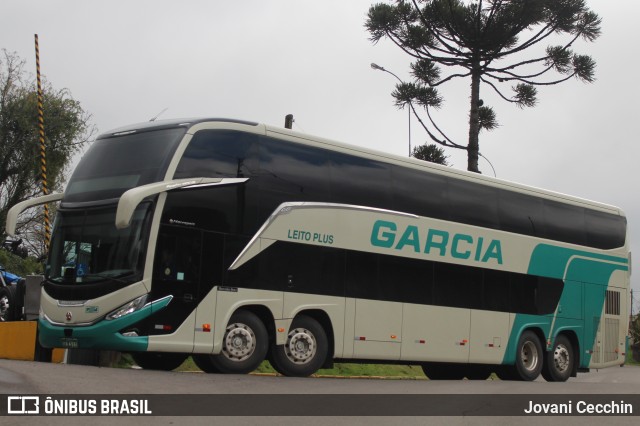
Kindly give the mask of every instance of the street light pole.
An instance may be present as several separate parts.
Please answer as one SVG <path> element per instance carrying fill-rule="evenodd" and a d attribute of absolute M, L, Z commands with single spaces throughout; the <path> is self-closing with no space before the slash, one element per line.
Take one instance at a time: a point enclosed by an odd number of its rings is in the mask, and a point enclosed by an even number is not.
<path fill-rule="evenodd" d="M 408 147 L 409 149 L 408 154 L 410 158 L 411 156 L 411 107 L 409 107 L 408 110 Z M 386 72 L 393 76 L 401 83 L 403 83 L 403 82 L 397 75 L 381 66 L 378 65 L 374 63 L 370 63 L 372 69 L 381 71 Z"/>

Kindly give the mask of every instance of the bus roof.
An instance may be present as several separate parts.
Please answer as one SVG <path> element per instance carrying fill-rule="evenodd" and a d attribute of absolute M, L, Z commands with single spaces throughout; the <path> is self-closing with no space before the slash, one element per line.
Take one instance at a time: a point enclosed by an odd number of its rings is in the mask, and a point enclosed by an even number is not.
<path fill-rule="evenodd" d="M 172 119 L 151 121 L 134 124 L 110 130 L 99 135 L 96 139 L 102 139 L 120 135 L 120 134 L 132 132 L 140 132 L 158 130 L 166 128 L 171 128 L 182 127 L 189 128 L 196 124 L 211 122 L 224 122 L 247 125 L 248 126 L 257 126 L 259 123 L 243 120 L 220 118 L 186 118 L 182 119 Z"/>
<path fill-rule="evenodd" d="M 223 123 L 252 127 L 254 131 L 263 132 L 254 127 L 263 127 L 266 136 L 275 136 L 297 142 L 332 150 L 345 152 L 355 155 L 365 157 L 416 169 L 429 170 L 430 172 L 463 180 L 478 182 L 487 185 L 568 203 L 590 207 L 624 216 L 624 212 L 618 207 L 553 191 L 543 189 L 449 167 L 413 158 L 401 156 L 377 150 L 336 141 L 303 133 L 280 127 L 265 125 L 251 121 L 216 117 L 210 118 L 194 118 L 159 120 L 135 124 L 111 130 L 100 135 L 97 139 L 107 138 L 131 132 L 142 132 L 170 128 L 181 127 L 190 128 L 197 125 L 199 129 L 206 127 L 206 123 L 213 123 L 217 129 Z"/>
<path fill-rule="evenodd" d="M 586 206 L 625 216 L 624 212 L 618 207 L 611 205 L 566 194 L 497 178 L 441 165 L 421 160 L 411 157 L 405 157 L 381 151 L 353 145 L 313 136 L 274 126 L 266 126 L 267 135 L 289 136 L 300 139 L 304 139 L 308 143 L 321 145 L 329 149 L 347 151 L 352 154 L 374 158 L 382 161 L 416 169 L 428 169 L 430 172 L 468 181 L 472 181 L 496 187 L 578 205 Z"/>

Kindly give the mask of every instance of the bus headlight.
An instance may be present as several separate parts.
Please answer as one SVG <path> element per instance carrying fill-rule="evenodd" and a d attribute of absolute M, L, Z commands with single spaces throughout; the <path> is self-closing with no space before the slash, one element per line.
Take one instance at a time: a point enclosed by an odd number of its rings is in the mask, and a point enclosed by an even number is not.
<path fill-rule="evenodd" d="M 145 306 L 148 296 L 148 294 L 146 294 L 126 304 L 106 315 L 105 320 L 113 320 L 140 310 L 141 308 Z"/>

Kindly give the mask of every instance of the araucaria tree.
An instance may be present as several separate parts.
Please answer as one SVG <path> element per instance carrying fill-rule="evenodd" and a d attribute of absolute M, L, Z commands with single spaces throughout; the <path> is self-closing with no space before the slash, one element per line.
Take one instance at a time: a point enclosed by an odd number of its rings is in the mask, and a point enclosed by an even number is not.
<path fill-rule="evenodd" d="M 496 114 L 490 106 L 484 105 L 480 95 L 481 87 L 487 86 L 503 99 L 520 107 L 530 107 L 536 104 L 537 86 L 558 84 L 574 77 L 584 82 L 594 82 L 595 61 L 589 56 L 575 53 L 571 47 L 580 38 L 588 42 L 594 41 L 600 34 L 601 19 L 587 7 L 584 0 L 482 0 L 469 2 L 461 0 L 398 0 L 391 4 L 376 4 L 369 9 L 366 27 L 374 44 L 386 37 L 414 59 L 411 65 L 411 73 L 415 81 L 398 84 L 392 95 L 399 107 L 410 106 L 415 114 L 414 104 L 424 107 L 431 122 L 431 127 L 421 122 L 433 140 L 441 145 L 468 150 L 468 171 L 478 172 L 479 134 L 482 129 L 489 130 L 497 127 Z M 438 87 L 456 78 L 469 78 L 471 85 L 468 141 L 467 146 L 453 142 L 435 125 L 428 108 L 439 108 L 443 100 L 438 91 Z M 540 46 L 546 39 L 564 39 L 564 43 L 558 45 Z M 525 51 L 532 52 L 539 46 L 538 53 L 525 58 Z"/>
<path fill-rule="evenodd" d="M 17 203 L 41 194 L 37 101 L 36 86 L 34 80 L 24 70 L 24 62 L 14 53 L 10 53 L 3 49 L 0 53 L 0 243 L 6 238 L 4 226 L 8 209 Z M 92 129 L 89 123 L 90 116 L 82 108 L 79 102 L 71 97 L 67 89 L 55 90 L 45 82 L 43 99 L 48 187 L 52 191 L 61 191 L 64 181 L 65 169 L 75 153 L 80 152 L 92 133 Z M 30 252 L 39 257 L 44 251 L 42 236 L 42 215 L 33 208 L 21 216 L 18 228 Z"/>
<path fill-rule="evenodd" d="M 445 153 L 444 149 L 434 144 L 426 144 L 413 147 L 412 157 L 422 160 L 447 166 L 449 165 L 448 160 L 447 162 L 448 157 Z"/>

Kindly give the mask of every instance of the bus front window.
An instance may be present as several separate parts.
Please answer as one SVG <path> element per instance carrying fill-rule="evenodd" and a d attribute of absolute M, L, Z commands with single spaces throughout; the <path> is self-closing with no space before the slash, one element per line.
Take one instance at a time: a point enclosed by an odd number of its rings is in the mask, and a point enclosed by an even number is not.
<path fill-rule="evenodd" d="M 59 211 L 56 219 L 46 274 L 49 281 L 59 284 L 70 284 L 93 283 L 104 280 L 122 280 L 128 284 L 141 278 L 143 270 L 146 239 L 145 231 L 147 219 L 150 215 L 150 203 L 142 203 L 135 212 L 130 226 L 124 229 L 116 229 L 115 224 L 115 207 L 99 209 L 92 209 L 75 212 L 71 210 Z"/>

